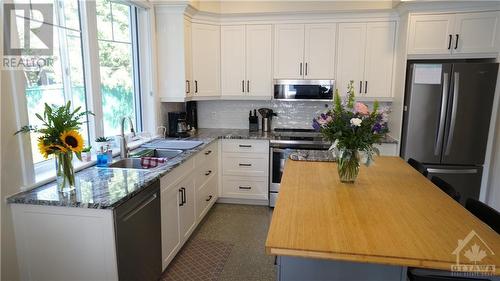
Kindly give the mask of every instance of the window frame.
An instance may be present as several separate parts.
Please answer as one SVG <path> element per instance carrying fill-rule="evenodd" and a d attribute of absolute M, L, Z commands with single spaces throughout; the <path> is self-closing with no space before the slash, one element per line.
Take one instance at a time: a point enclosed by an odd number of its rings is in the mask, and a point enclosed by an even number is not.
<path fill-rule="evenodd" d="M 136 132 L 143 132 L 146 127 L 150 130 L 158 125 L 157 108 L 147 112 L 145 119 L 143 106 L 157 101 L 153 93 L 156 89 L 155 79 L 144 75 L 152 73 L 156 66 L 152 59 L 155 55 L 153 49 L 145 50 L 143 46 L 149 46 L 154 45 L 154 31 L 148 26 L 140 25 L 144 20 L 150 25 L 154 24 L 154 12 L 151 5 L 144 6 L 138 6 L 128 1 L 110 1 L 130 6 L 131 14 L 131 29 L 134 77 L 134 100 L 136 116 L 135 126 Z M 97 26 L 96 5 L 95 1 L 78 0 L 82 53 L 83 81 L 85 89 L 85 102 L 88 110 L 92 111 L 95 115 L 88 115 L 86 125 L 88 130 L 89 144 L 92 145 L 95 138 L 104 135 L 100 70 L 98 41 L 97 34 Z M 25 190 L 39 186 L 54 180 L 56 175 L 40 178 L 41 174 L 50 172 L 54 167 L 52 158 L 37 163 L 33 163 L 30 141 L 28 137 L 21 142 L 28 152 L 25 156 L 23 176 L 25 184 L 20 190 Z M 75 171 L 94 165 L 93 163 L 75 161 Z M 22 115 L 22 119 L 28 119 L 28 108 L 17 111 Z M 26 99 L 24 91 L 19 91 L 22 101 Z M 68 94 L 65 88 L 69 86 L 63 83 L 65 98 Z M 142 95 L 144 89 L 151 94 L 146 96 Z M 144 120 L 154 123 L 145 125 Z M 151 42 L 141 42 L 145 38 Z M 22 122 L 18 122 L 19 126 L 23 126 Z M 58 6 L 58 0 L 53 3 Z M 115 154 L 119 148 L 115 148 Z M 142 65 L 138 62 L 144 62 Z"/>

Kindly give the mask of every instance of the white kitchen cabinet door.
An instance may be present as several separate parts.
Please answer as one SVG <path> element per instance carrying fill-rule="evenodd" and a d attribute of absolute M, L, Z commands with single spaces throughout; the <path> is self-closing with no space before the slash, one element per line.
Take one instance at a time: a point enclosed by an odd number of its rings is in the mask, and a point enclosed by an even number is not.
<path fill-rule="evenodd" d="M 179 215 L 180 233 L 181 241 L 187 239 L 194 229 L 196 225 L 195 204 L 196 199 L 195 196 L 195 187 L 194 178 L 188 175 L 187 177 L 178 184 L 177 183 L 178 190 L 181 190 L 180 194 Z"/>
<path fill-rule="evenodd" d="M 167 186 L 171 183 L 165 178 L 160 179 L 161 185 L 161 193 L 160 197 L 161 201 L 161 218 L 162 240 L 162 269 L 164 270 L 176 254 L 181 241 L 180 238 L 179 212 L 180 192 L 176 185 Z"/>
<path fill-rule="evenodd" d="M 190 21 L 186 20 L 184 20 L 184 34 L 185 56 L 185 66 L 186 92 L 186 96 L 190 97 L 192 96 L 194 91 L 192 77 L 192 36 L 192 26 Z"/>
<path fill-rule="evenodd" d="M 246 82 L 245 71 L 245 25 L 238 25 L 236 26 L 221 26 L 221 90 L 222 96 L 238 96 L 242 95 L 246 92 L 245 87 Z"/>
<path fill-rule="evenodd" d="M 304 56 L 304 24 L 277 24 L 275 27 L 275 36 L 274 59 L 274 79 L 299 79 L 303 78 L 304 64 L 303 60 Z"/>
<path fill-rule="evenodd" d="M 192 44 L 193 74 L 194 86 L 194 96 L 220 96 L 220 27 L 213 25 L 193 23 L 192 26 Z"/>
<path fill-rule="evenodd" d="M 338 88 L 341 95 L 347 92 L 347 86 L 350 80 L 354 80 L 355 94 L 360 95 L 363 86 L 364 74 L 365 51 L 366 31 L 366 23 L 341 23 L 339 26 L 338 33 L 337 64 L 337 83 L 336 87 Z"/>
<path fill-rule="evenodd" d="M 377 23 L 368 23 L 366 30 L 366 49 L 365 62 L 363 91 L 362 95 L 370 97 L 392 97 L 392 86 L 393 68 L 395 48 L 395 22 L 379 22 Z"/>
<path fill-rule="evenodd" d="M 272 25 L 246 25 L 246 78 L 245 91 L 251 96 L 271 97 L 272 93 Z"/>
<path fill-rule="evenodd" d="M 335 24 L 305 24 L 305 35 L 304 78 L 309 79 L 326 79 L 330 80 L 334 78 L 335 40 L 336 26 Z"/>
<path fill-rule="evenodd" d="M 454 32 L 454 14 L 441 14 L 437 15 L 411 15 L 408 45 L 408 54 L 450 54 L 452 46 L 452 39 Z"/>
<path fill-rule="evenodd" d="M 453 53 L 459 53 L 463 54 L 472 53 L 497 53 L 499 50 L 499 41 L 498 30 L 499 12 L 493 12 L 463 13 L 455 15 L 455 34 L 453 34 L 452 47 Z"/>

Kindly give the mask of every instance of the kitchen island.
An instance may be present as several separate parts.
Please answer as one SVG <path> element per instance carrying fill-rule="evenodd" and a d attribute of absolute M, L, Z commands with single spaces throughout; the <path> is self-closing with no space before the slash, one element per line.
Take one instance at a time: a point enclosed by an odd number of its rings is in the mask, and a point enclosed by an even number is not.
<path fill-rule="evenodd" d="M 487 255 L 476 264 L 496 266 L 495 275 L 500 274 L 500 236 L 439 189 L 427 179 L 398 157 L 378 157 L 371 167 L 361 167 L 355 184 L 340 184 L 335 163 L 323 162 L 287 161 L 282 178 L 280 193 L 273 215 L 265 247 L 268 254 L 278 256 L 279 280 L 406 280 L 406 269 L 410 267 L 449 270 L 454 266 L 471 263 L 463 254 L 476 242 Z M 459 240 L 466 242 L 459 246 Z"/>

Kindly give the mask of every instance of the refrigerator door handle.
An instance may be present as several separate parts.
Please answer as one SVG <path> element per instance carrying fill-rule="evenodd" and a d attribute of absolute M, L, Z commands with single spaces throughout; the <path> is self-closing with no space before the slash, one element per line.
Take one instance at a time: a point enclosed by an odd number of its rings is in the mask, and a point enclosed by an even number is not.
<path fill-rule="evenodd" d="M 444 78 L 441 104 L 440 116 L 437 139 L 436 140 L 434 150 L 434 156 L 438 156 L 441 150 L 442 143 L 443 139 L 443 135 L 445 122 L 447 103 L 448 84 L 449 78 L 449 73 L 445 73 L 443 74 Z"/>
<path fill-rule="evenodd" d="M 449 174 L 474 174 L 478 173 L 479 170 L 477 169 L 445 169 L 433 168 L 429 168 L 426 170 L 430 173 Z"/>
<path fill-rule="evenodd" d="M 459 80 L 459 72 L 454 72 L 453 100 L 452 105 L 452 109 L 451 116 L 450 125 L 447 142 L 446 145 L 445 155 L 449 155 L 450 153 L 451 147 L 453 140 L 455 127 L 456 119 L 456 115 L 458 103 L 458 96 L 459 92 L 458 91 L 460 78 Z"/>

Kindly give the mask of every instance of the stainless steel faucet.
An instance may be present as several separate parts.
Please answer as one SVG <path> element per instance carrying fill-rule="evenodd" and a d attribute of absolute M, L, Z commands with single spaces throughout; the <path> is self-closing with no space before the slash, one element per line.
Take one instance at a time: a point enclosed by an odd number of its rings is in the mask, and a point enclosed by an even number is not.
<path fill-rule="evenodd" d="M 132 132 L 132 137 L 134 137 L 136 136 L 133 125 L 133 122 L 131 118 L 131 117 L 126 116 L 128 117 L 123 117 L 121 121 L 121 132 L 120 151 L 120 156 L 122 159 L 130 157 L 129 156 L 129 148 L 128 148 L 124 130 L 125 122 L 127 118 L 129 120 L 130 130 L 131 134 Z"/>

